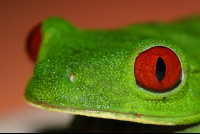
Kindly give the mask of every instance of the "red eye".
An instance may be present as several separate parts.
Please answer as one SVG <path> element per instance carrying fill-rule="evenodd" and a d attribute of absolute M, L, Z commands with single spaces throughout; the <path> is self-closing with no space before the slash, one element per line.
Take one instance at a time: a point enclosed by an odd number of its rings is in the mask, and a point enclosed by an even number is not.
<path fill-rule="evenodd" d="M 35 26 L 30 33 L 28 37 L 27 44 L 26 43 L 27 47 L 28 53 L 33 61 L 35 62 L 37 58 L 38 51 L 40 46 L 41 40 L 41 24 L 39 24 Z"/>
<path fill-rule="evenodd" d="M 180 62 L 178 58 L 174 52 L 168 48 L 160 46 L 156 46 L 149 49 L 139 54 L 139 55 L 136 59 L 135 66 L 134 71 L 135 69 L 135 75 L 137 83 L 142 87 L 143 87 L 148 90 L 155 91 L 165 91 L 172 88 L 174 86 L 179 82 L 181 75 L 181 67 Z"/>

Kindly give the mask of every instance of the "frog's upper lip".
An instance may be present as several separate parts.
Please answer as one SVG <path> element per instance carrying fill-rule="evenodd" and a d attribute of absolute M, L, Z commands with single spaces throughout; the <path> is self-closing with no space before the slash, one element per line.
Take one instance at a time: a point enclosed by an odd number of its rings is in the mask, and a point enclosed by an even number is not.
<path fill-rule="evenodd" d="M 104 118 L 121 120 L 135 122 L 146 124 L 166 125 L 185 125 L 195 123 L 199 122 L 196 120 L 192 122 L 191 121 L 191 120 L 197 118 L 200 114 L 200 113 L 193 114 L 184 116 L 155 116 L 147 115 L 132 113 L 115 112 L 111 111 L 97 110 L 90 110 L 78 108 L 60 107 L 52 106 L 44 102 L 41 102 L 39 103 L 31 101 L 28 97 L 24 97 L 24 98 L 28 103 L 29 104 L 38 108 L 41 108 L 45 110 L 57 112 L 67 113 L 72 114 L 89 116 L 94 117 Z"/>

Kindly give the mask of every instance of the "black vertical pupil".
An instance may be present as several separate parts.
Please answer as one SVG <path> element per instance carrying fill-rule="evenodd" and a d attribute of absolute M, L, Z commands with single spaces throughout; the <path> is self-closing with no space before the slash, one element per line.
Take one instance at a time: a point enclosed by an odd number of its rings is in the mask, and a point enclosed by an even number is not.
<path fill-rule="evenodd" d="M 166 69 L 165 63 L 163 59 L 160 57 L 157 59 L 156 68 L 156 76 L 159 82 L 161 82 L 163 79 L 165 75 Z"/>

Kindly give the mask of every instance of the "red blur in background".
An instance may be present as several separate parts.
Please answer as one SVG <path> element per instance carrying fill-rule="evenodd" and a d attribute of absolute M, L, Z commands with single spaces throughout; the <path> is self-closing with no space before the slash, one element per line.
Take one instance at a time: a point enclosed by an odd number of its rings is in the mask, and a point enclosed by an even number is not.
<path fill-rule="evenodd" d="M 200 13 L 200 0 L 126 0 L 55 0 L 18 0 L 1 0 L 0 3 L 0 116 L 7 112 L 12 111 L 19 107 L 26 107 L 27 105 L 23 100 L 23 96 L 27 83 L 33 72 L 34 65 L 29 58 L 25 50 L 25 44 L 28 33 L 33 27 L 44 19 L 49 16 L 59 16 L 65 18 L 74 24 L 75 26 L 83 28 L 107 28 L 105 29 L 115 28 L 132 23 L 142 23 L 160 21 L 164 21 L 168 22 L 192 15 Z"/>

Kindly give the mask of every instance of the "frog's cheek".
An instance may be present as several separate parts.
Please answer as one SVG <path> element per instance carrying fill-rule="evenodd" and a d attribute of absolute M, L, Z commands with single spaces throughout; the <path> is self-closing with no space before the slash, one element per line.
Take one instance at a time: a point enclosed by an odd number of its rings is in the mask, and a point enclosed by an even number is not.
<path fill-rule="evenodd" d="M 57 112 L 67 113 L 69 114 L 82 115 L 92 117 L 102 118 L 113 119 L 119 120 L 126 121 L 136 122 L 146 124 L 169 125 L 176 125 L 169 117 L 169 121 L 163 121 L 163 118 L 161 117 L 156 118 L 154 117 L 148 117 L 138 114 L 134 114 L 120 113 L 116 112 L 92 110 L 88 110 L 72 108 L 67 108 L 52 106 L 49 105 L 44 102 L 37 103 L 33 101 L 28 97 L 32 97 L 31 96 L 25 95 L 24 98 L 27 103 L 35 107 L 50 111 Z"/>
<path fill-rule="evenodd" d="M 164 120 L 163 121 L 163 117 L 149 116 L 147 116 L 139 114 L 134 114 L 122 113 L 106 111 L 99 111 L 89 110 L 70 108 L 66 108 L 51 106 L 45 103 L 36 103 L 32 101 L 27 97 L 25 97 L 25 100 L 31 105 L 35 107 L 50 111 L 56 112 L 69 113 L 69 114 L 82 115 L 92 117 L 114 119 L 118 120 L 136 122 L 145 124 L 149 124 L 166 125 L 170 125 L 185 124 L 181 122 L 179 122 L 179 117 L 175 118 L 167 118 Z M 186 119 L 188 118 L 186 117 L 185 117 Z"/>

